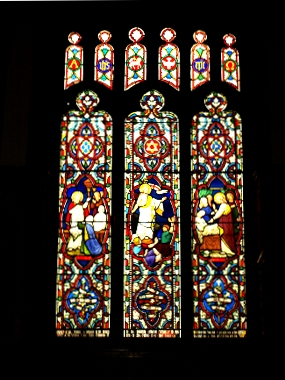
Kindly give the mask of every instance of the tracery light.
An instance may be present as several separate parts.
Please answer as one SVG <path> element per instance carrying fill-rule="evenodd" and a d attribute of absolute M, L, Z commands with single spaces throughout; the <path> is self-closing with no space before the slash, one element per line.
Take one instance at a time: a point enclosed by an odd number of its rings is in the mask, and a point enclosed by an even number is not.
<path fill-rule="evenodd" d="M 80 46 L 78 44 L 82 38 L 80 34 L 76 32 L 72 32 L 68 35 L 68 39 L 71 45 L 66 48 L 65 57 L 65 66 L 64 85 L 64 89 L 68 89 L 69 87 L 82 81 L 83 79 L 83 48 Z"/>
<path fill-rule="evenodd" d="M 231 46 L 236 42 L 236 37 L 232 34 L 226 34 L 223 38 L 224 44 L 227 46 L 221 49 L 221 77 L 222 81 L 226 82 L 240 92 L 240 70 L 239 53 L 237 49 Z"/>
<path fill-rule="evenodd" d="M 171 28 L 164 28 L 161 32 L 160 36 L 162 40 L 167 43 L 159 47 L 158 62 L 158 72 L 159 80 L 167 83 L 171 86 L 177 90 L 179 90 L 180 84 L 180 54 L 178 46 L 172 43 L 176 36 L 176 32 Z"/>
<path fill-rule="evenodd" d="M 191 90 L 193 90 L 209 81 L 210 79 L 210 50 L 209 46 L 203 43 L 208 38 L 205 32 L 201 30 L 197 30 L 193 35 L 193 37 L 196 43 L 192 46 L 190 56 L 190 82 Z"/>
<path fill-rule="evenodd" d="M 145 35 L 144 31 L 140 28 L 136 27 L 129 30 L 129 39 L 134 42 L 126 46 L 125 53 L 125 62 L 124 89 L 127 90 L 133 86 L 137 84 L 146 80 L 146 47 L 138 42 L 143 39 Z"/>
<path fill-rule="evenodd" d="M 108 43 L 112 36 L 110 32 L 106 30 L 102 30 L 98 35 L 98 37 L 102 44 L 97 45 L 95 49 L 94 73 L 94 80 L 97 81 L 112 90 L 113 89 L 114 67 L 114 51 L 113 46 Z"/>

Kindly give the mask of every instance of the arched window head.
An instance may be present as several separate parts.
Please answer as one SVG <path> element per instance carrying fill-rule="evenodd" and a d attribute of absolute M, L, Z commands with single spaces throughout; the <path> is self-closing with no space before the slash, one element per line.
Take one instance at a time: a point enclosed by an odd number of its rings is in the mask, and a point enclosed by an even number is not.
<path fill-rule="evenodd" d="M 71 86 L 78 83 L 83 80 L 83 48 L 78 45 L 82 37 L 79 33 L 75 32 L 71 32 L 68 36 L 68 40 L 72 44 L 66 48 L 65 57 L 65 66 L 64 85 L 64 89 L 68 89 Z"/>
<path fill-rule="evenodd" d="M 125 84 L 124 89 L 127 90 L 133 86 L 137 84 L 146 80 L 146 47 L 138 42 L 144 38 L 145 34 L 141 28 L 136 27 L 129 30 L 129 39 L 134 42 L 126 46 L 125 53 Z"/>

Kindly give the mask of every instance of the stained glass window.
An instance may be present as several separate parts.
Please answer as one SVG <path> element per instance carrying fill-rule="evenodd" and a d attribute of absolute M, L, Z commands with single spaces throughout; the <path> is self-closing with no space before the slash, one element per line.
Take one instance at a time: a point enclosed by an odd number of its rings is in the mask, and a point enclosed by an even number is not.
<path fill-rule="evenodd" d="M 210 79 L 210 50 L 209 46 L 203 43 L 208 38 L 205 32 L 201 30 L 197 30 L 193 35 L 193 37 L 196 43 L 192 46 L 191 50 L 190 61 L 190 66 L 191 90 L 193 90 L 209 81 Z"/>
<path fill-rule="evenodd" d="M 173 87 L 177 90 L 179 90 L 180 82 L 180 54 L 178 46 L 172 43 L 176 36 L 176 32 L 171 28 L 164 28 L 161 32 L 160 36 L 162 40 L 167 43 L 159 47 L 158 63 L 159 61 L 158 70 L 159 80 L 167 83 Z"/>
<path fill-rule="evenodd" d="M 111 234 L 110 225 L 111 203 L 112 137 L 112 123 L 110 115 L 106 112 L 94 110 L 99 101 L 98 95 L 89 90 L 81 92 L 77 97 L 76 103 L 79 110 L 70 111 L 63 117 L 61 125 L 60 168 L 59 189 L 59 225 L 57 275 L 56 315 L 56 330 L 57 336 L 108 336 L 110 325 L 110 238 Z"/>
<path fill-rule="evenodd" d="M 80 34 L 76 32 L 72 32 L 68 35 L 68 39 L 71 45 L 66 48 L 65 57 L 65 68 L 64 85 L 64 89 L 67 89 L 71 86 L 78 83 L 83 80 L 83 48 L 80 46 L 78 44 L 82 38 Z"/>
<path fill-rule="evenodd" d="M 239 53 L 237 49 L 232 47 L 236 40 L 235 36 L 231 34 L 226 34 L 223 38 L 224 44 L 225 42 L 226 47 L 222 48 L 221 53 L 221 71 L 222 81 L 225 81 L 239 91 L 240 91 L 240 74 Z"/>
<path fill-rule="evenodd" d="M 95 49 L 94 75 L 94 80 L 100 82 L 108 88 L 112 90 L 113 86 L 114 64 L 114 50 L 112 46 L 108 42 L 112 36 L 110 32 L 106 30 L 102 30 L 98 35 L 98 37 L 102 44 L 97 45 Z"/>
<path fill-rule="evenodd" d="M 124 89 L 126 90 L 137 84 L 146 80 L 146 50 L 145 46 L 139 43 L 145 36 L 144 31 L 140 28 L 136 27 L 129 30 L 129 39 L 134 42 L 126 46 L 125 53 L 125 84 Z"/>
<path fill-rule="evenodd" d="M 140 102 L 143 111 L 133 112 L 125 120 L 125 246 L 124 269 L 124 337 L 180 337 L 180 241 L 179 210 L 180 206 L 179 191 L 179 151 L 178 118 L 173 112 L 161 111 L 164 105 L 164 97 L 155 89 L 144 94 Z"/>
<path fill-rule="evenodd" d="M 192 204 L 192 247 L 194 298 L 194 337 L 244 337 L 246 333 L 245 264 L 244 247 L 243 177 L 243 163 L 241 121 L 240 115 L 233 111 L 225 111 L 227 104 L 226 97 L 221 94 L 212 92 L 205 100 L 205 104 L 208 111 L 203 111 L 194 116 L 192 124 L 191 144 L 192 156 L 191 164 L 192 174 L 191 178 Z"/>

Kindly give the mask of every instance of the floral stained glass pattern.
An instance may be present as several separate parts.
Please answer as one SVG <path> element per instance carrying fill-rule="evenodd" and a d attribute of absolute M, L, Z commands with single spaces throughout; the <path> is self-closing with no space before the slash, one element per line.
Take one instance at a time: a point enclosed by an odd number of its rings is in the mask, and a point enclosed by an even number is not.
<path fill-rule="evenodd" d="M 99 82 L 108 88 L 112 90 L 113 88 L 114 64 L 114 50 L 112 46 L 108 42 L 112 36 L 110 32 L 103 30 L 98 35 L 99 40 L 101 41 L 101 44 L 97 45 L 95 49 L 94 75 L 94 80 Z"/>
<path fill-rule="evenodd" d="M 64 89 L 67 89 L 71 86 L 78 83 L 83 80 L 83 48 L 80 46 L 78 44 L 82 38 L 80 34 L 76 32 L 71 32 L 68 37 L 68 41 L 72 44 L 66 48 L 65 57 L 65 66 L 64 85 Z"/>
<path fill-rule="evenodd" d="M 226 34 L 223 38 L 224 44 L 225 42 L 226 47 L 222 48 L 221 53 L 221 76 L 222 81 L 226 82 L 239 91 L 240 91 L 240 72 L 239 53 L 237 49 L 232 47 L 236 40 L 235 36 L 231 34 Z"/>
<path fill-rule="evenodd" d="M 190 78 L 191 90 L 195 90 L 198 87 L 204 84 L 210 80 L 210 50 L 209 46 L 203 43 L 207 39 L 207 35 L 204 31 L 198 30 L 192 35 L 196 43 L 192 46 L 191 50 L 190 59 Z"/>
<path fill-rule="evenodd" d="M 61 131 L 59 200 L 59 229 L 57 267 L 56 330 L 57 336 L 79 336 L 102 337 L 109 336 L 110 322 L 110 294 L 111 290 L 110 281 L 110 241 L 111 231 L 110 227 L 111 201 L 112 139 L 112 123 L 110 115 L 104 111 L 94 111 L 99 101 L 98 97 L 94 92 L 87 90 L 78 95 L 76 102 L 79 110 L 70 111 L 62 118 Z"/>
<path fill-rule="evenodd" d="M 127 90 L 133 86 L 137 84 L 146 80 L 146 50 L 145 46 L 139 43 L 145 36 L 144 31 L 140 28 L 136 27 L 129 30 L 129 39 L 134 42 L 126 46 L 125 53 L 125 62 L 124 89 Z"/>
<path fill-rule="evenodd" d="M 125 241 L 124 274 L 124 337 L 180 337 L 180 240 L 179 213 L 180 205 L 179 182 L 179 150 L 178 117 L 173 113 L 161 110 L 164 105 L 164 97 L 158 92 L 154 90 L 144 94 L 140 102 L 143 111 L 131 113 L 125 121 Z"/>
<path fill-rule="evenodd" d="M 245 265 L 244 242 L 243 182 L 243 164 L 241 122 L 240 115 L 233 111 L 224 111 L 227 106 L 227 101 L 224 95 L 212 93 L 204 100 L 208 112 L 201 112 L 194 116 L 192 124 L 191 144 L 192 158 L 191 163 L 192 177 L 192 255 L 194 298 L 194 337 L 244 337 L 246 333 Z"/>
<path fill-rule="evenodd" d="M 159 80 L 167 83 L 177 90 L 179 90 L 180 82 L 180 55 L 179 48 L 174 44 L 170 42 L 175 39 L 176 35 L 174 30 L 170 28 L 166 28 L 161 31 L 160 37 L 167 43 L 159 47 L 158 64 L 159 62 L 158 68 L 158 72 Z"/>

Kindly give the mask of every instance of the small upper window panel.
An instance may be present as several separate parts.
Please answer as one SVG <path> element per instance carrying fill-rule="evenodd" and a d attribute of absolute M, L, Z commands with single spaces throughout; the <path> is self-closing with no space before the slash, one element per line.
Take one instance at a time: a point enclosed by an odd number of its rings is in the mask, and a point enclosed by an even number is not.
<path fill-rule="evenodd" d="M 82 38 L 80 34 L 76 32 L 71 32 L 68 37 L 68 41 L 72 44 L 66 48 L 65 55 L 65 66 L 64 85 L 64 89 L 68 89 L 69 87 L 82 81 L 83 79 L 83 48 L 78 45 Z"/>

